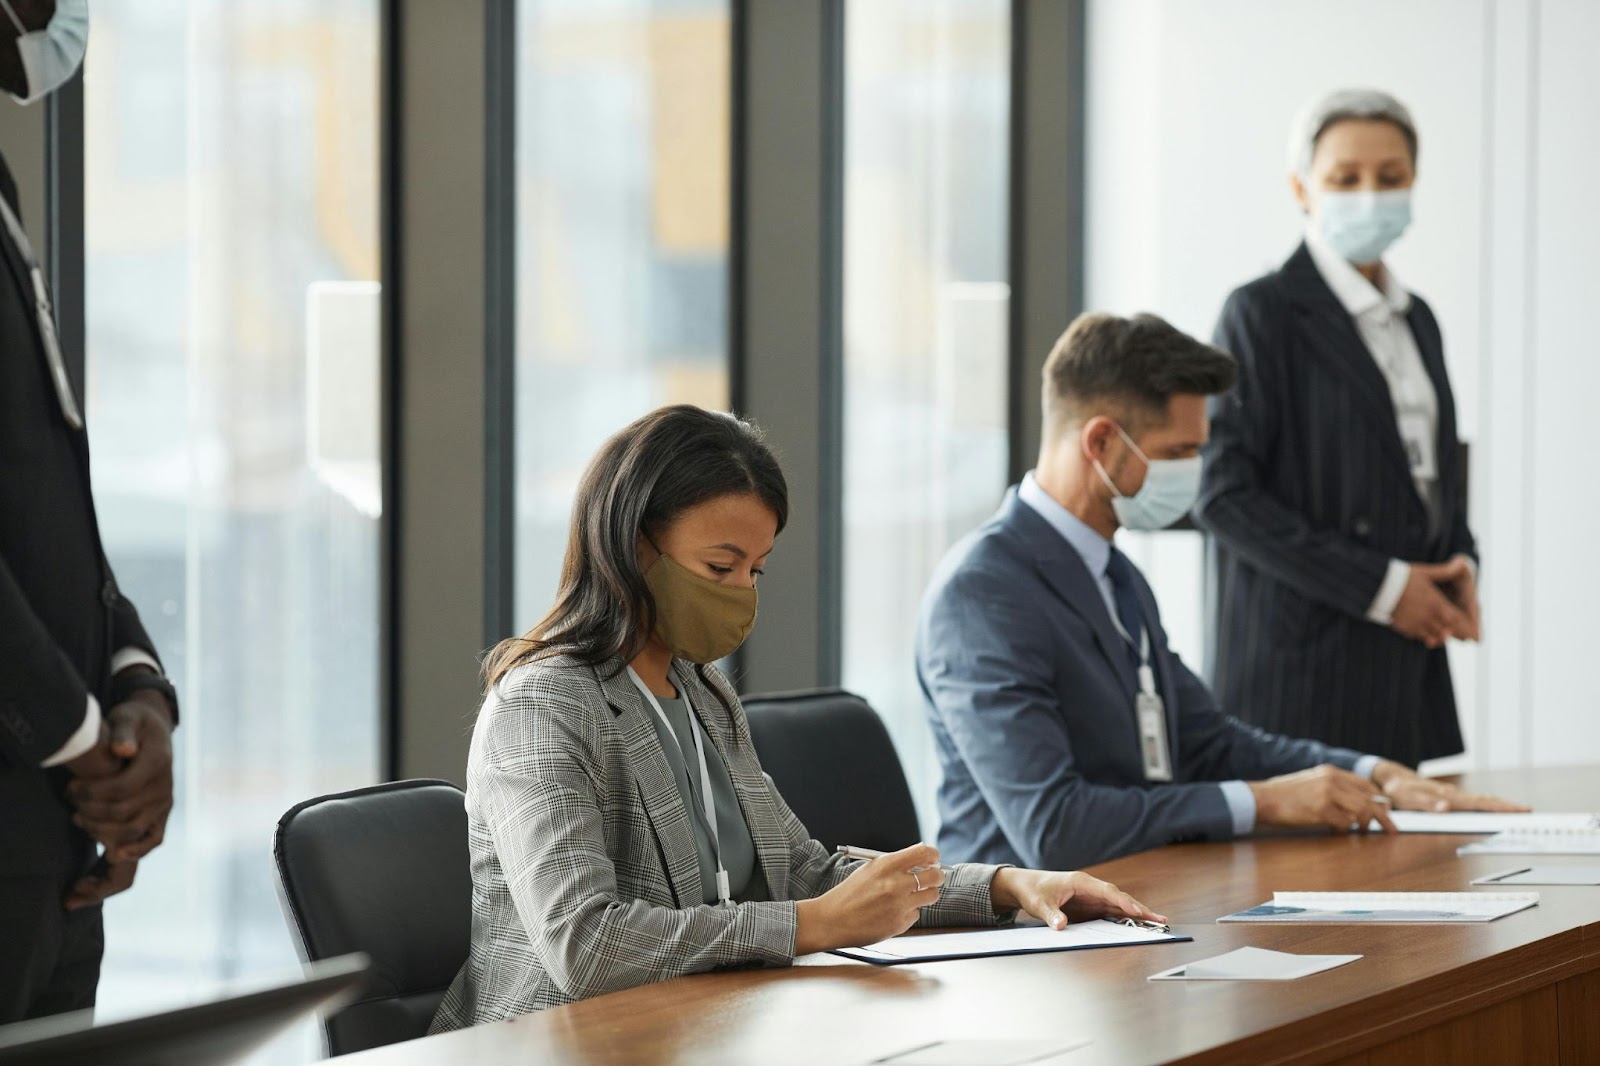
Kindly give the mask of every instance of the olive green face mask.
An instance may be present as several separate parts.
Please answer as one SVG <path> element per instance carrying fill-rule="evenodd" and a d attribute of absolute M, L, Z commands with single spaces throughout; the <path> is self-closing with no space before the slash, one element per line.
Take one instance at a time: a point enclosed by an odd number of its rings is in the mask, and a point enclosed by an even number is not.
<path fill-rule="evenodd" d="M 753 627 L 756 618 L 758 597 L 756 589 L 724 585 L 691 572 L 664 553 L 645 572 L 645 580 L 654 598 L 657 616 L 655 633 L 667 646 L 674 656 L 698 664 L 710 664 L 730 654 L 742 644 Z"/>

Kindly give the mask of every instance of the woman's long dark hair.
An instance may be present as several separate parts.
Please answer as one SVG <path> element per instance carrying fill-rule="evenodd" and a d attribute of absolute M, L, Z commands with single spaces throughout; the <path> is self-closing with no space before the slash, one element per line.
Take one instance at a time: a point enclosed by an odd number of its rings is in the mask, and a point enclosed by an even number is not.
<path fill-rule="evenodd" d="M 787 485 L 778 463 L 758 428 L 727 413 L 705 410 L 688 404 L 660 408 L 634 422 L 608 439 L 584 472 L 574 503 L 568 542 L 556 599 L 550 611 L 526 634 L 499 642 L 485 658 L 484 676 L 491 687 L 516 666 L 551 655 L 570 655 L 594 667 L 614 658 L 629 662 L 641 652 L 656 620 L 655 605 L 637 558 L 640 533 L 653 540 L 685 510 L 723 495 L 753 495 L 774 512 L 780 533 L 788 517 Z"/>

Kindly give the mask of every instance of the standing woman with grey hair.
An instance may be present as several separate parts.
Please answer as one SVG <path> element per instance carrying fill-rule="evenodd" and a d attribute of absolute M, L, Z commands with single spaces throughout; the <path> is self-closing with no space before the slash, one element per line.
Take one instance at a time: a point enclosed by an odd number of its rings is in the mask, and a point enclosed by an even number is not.
<path fill-rule="evenodd" d="M 1241 371 L 1237 389 L 1213 401 L 1211 437 L 1196 517 L 1213 536 L 1215 636 L 1213 677 L 1223 707 L 1265 729 L 1367 751 L 1410 765 L 1463 750 L 1445 643 L 1478 638 L 1477 549 L 1467 521 L 1462 454 L 1438 323 L 1427 304 L 1401 284 L 1382 256 L 1410 225 L 1419 136 L 1409 111 L 1391 95 L 1375 90 L 1338 90 L 1309 105 L 1296 119 L 1290 142 L 1290 190 L 1307 216 L 1303 241 L 1281 268 L 1232 292 L 1215 331 L 1215 344 L 1237 356 Z M 1469 799 L 1440 786 L 1442 803 L 1465 805 Z"/>

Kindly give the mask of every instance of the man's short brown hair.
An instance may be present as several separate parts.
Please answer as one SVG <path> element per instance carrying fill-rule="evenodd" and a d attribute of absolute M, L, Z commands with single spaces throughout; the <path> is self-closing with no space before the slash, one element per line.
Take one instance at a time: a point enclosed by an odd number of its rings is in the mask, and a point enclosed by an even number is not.
<path fill-rule="evenodd" d="M 1154 314 L 1142 313 L 1127 317 L 1104 313 L 1084 313 L 1074 320 L 1056 343 L 1043 367 L 1043 411 L 1047 439 L 1069 426 L 1101 414 L 1113 416 L 1130 435 L 1166 421 L 1169 398 L 1180 394 L 1210 396 L 1229 390 L 1237 378 L 1237 363 L 1228 353 L 1192 338 Z"/>

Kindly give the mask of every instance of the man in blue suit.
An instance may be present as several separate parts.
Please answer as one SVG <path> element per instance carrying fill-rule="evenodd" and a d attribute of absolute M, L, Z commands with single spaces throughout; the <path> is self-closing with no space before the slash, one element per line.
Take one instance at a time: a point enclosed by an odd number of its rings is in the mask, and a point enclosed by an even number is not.
<path fill-rule="evenodd" d="M 943 771 L 938 845 L 945 858 L 1067 870 L 1169 843 L 1231 839 L 1263 826 L 1352 828 L 1377 823 L 1392 832 L 1389 806 L 1429 809 L 1514 807 L 1422 777 L 1399 763 L 1316 742 L 1273 735 L 1223 714 L 1205 685 L 1171 652 L 1150 587 L 1112 541 L 1117 528 L 1162 529 L 1187 514 L 1198 492 L 1201 448 L 1208 438 L 1207 397 L 1230 389 L 1238 372 L 1232 358 L 1150 315 L 1089 314 L 1077 319 L 1057 342 L 1044 367 L 1044 437 L 1037 465 L 988 523 L 953 547 L 936 572 L 924 601 L 916 643 L 917 670 Z"/>

